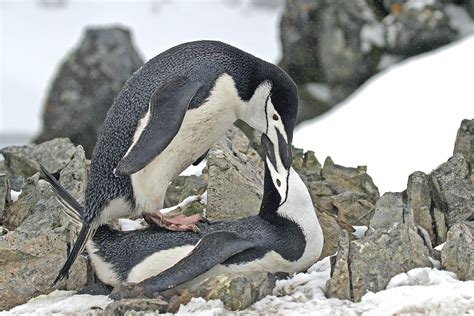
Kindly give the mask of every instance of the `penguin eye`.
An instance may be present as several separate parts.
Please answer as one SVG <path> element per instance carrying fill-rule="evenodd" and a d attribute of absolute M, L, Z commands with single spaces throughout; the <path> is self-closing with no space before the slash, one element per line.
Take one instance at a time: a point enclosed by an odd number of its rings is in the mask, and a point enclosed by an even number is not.
<path fill-rule="evenodd" d="M 278 115 L 277 114 L 273 114 L 273 120 L 278 121 L 279 119 Z"/>
<path fill-rule="evenodd" d="M 281 182 L 278 178 L 276 181 L 277 186 L 280 187 L 281 186 Z"/>

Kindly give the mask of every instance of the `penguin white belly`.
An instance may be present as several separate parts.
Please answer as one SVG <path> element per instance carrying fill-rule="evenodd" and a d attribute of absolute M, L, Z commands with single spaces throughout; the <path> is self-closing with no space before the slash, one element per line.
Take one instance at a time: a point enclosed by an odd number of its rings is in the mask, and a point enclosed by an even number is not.
<path fill-rule="evenodd" d="M 162 207 L 165 194 L 170 181 L 204 154 L 226 131 L 237 119 L 237 112 L 244 103 L 240 98 L 233 79 L 227 74 L 223 74 L 217 79 L 209 96 L 203 104 L 196 108 L 187 110 L 179 130 L 168 146 L 151 162 L 141 170 L 131 175 L 132 184 L 138 213 L 150 212 Z M 143 131 L 149 120 L 150 114 L 148 111 L 139 124 L 135 133 L 133 147 Z"/>
<path fill-rule="evenodd" d="M 170 181 L 205 153 L 226 131 L 235 121 L 236 117 L 232 109 L 223 102 L 212 102 L 212 99 L 198 108 L 187 111 L 180 129 L 177 134 L 165 150 L 143 169 L 131 176 L 136 205 L 139 213 L 150 212 L 162 207 L 165 194 Z"/>

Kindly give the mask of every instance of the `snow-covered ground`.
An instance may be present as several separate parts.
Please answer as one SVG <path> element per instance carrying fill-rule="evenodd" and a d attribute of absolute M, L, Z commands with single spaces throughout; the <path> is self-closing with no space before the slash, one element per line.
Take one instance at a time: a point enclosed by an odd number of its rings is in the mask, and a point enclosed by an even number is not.
<path fill-rule="evenodd" d="M 413 315 L 427 314 L 434 315 L 474 315 L 474 281 L 459 281 L 453 273 L 427 268 L 418 268 L 394 277 L 388 285 L 388 289 L 377 293 L 368 293 L 362 297 L 361 302 L 355 303 L 347 300 L 327 299 L 324 294 L 325 283 L 329 279 L 330 269 L 329 256 L 310 268 L 307 273 L 300 273 L 288 280 L 278 281 L 273 296 L 269 296 L 251 306 L 246 310 L 234 314 L 243 315 L 261 315 L 265 314 L 294 315 L 310 314 L 315 315 Z M 17 306 L 8 312 L 0 313 L 0 316 L 4 315 L 69 313 L 77 314 L 84 313 L 90 308 L 103 308 L 112 301 L 106 296 L 74 295 L 72 291 L 56 291 L 47 296 L 40 296 L 23 305 Z M 181 307 L 177 315 L 214 315 L 231 314 L 223 308 L 223 303 L 217 300 L 206 302 L 202 299 L 196 298 L 186 305 Z"/>
<path fill-rule="evenodd" d="M 331 156 L 336 164 L 347 166 L 367 165 L 369 173 L 382 193 L 388 191 L 401 191 L 405 189 L 409 174 L 417 170 L 429 172 L 448 159 L 452 154 L 456 133 L 462 119 L 474 117 L 473 85 L 474 81 L 474 35 L 429 53 L 412 58 L 386 69 L 372 78 L 349 98 L 332 111 L 311 121 L 304 123 L 295 130 L 294 146 L 314 150 L 319 160 L 324 161 L 326 156 Z"/>

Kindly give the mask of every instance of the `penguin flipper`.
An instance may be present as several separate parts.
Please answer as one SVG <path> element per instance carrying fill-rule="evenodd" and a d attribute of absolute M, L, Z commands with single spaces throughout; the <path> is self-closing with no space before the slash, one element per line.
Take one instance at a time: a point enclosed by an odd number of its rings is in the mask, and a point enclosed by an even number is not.
<path fill-rule="evenodd" d="M 190 253 L 171 267 L 154 277 L 148 279 L 140 283 L 144 288 L 146 296 L 152 296 L 159 292 L 179 285 L 185 282 L 189 281 L 202 274 L 236 254 L 249 249 L 257 247 L 254 243 L 239 237 L 236 233 L 221 231 L 217 231 L 204 236 Z"/>
<path fill-rule="evenodd" d="M 196 93 L 202 85 L 200 82 L 190 80 L 189 78 L 182 76 L 169 81 L 158 88 L 153 94 L 149 103 L 148 120 L 144 129 L 136 142 L 118 164 L 114 172 L 115 175 L 130 175 L 142 169 L 166 148 L 177 134 L 180 128 L 190 102 Z"/>
<path fill-rule="evenodd" d="M 83 215 L 84 211 L 83 208 L 75 198 L 71 196 L 69 192 L 67 192 L 57 180 L 44 166 L 40 164 L 40 168 L 43 174 L 46 181 L 50 186 L 53 191 L 56 195 L 57 200 L 66 208 L 65 213 L 78 225 L 82 224 Z"/>

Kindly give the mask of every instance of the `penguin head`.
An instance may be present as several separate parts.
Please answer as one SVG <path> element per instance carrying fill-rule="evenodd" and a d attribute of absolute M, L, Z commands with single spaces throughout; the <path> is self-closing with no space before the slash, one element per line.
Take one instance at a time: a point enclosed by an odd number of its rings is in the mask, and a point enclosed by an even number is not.
<path fill-rule="evenodd" d="M 275 155 L 275 164 L 272 165 L 279 174 L 287 174 L 292 162 L 292 152 L 291 147 L 298 106 L 298 95 L 296 85 L 284 71 L 277 67 L 272 65 L 272 70 L 267 78 L 259 84 L 254 94 L 250 100 L 250 109 L 251 113 L 247 113 L 247 120 L 245 120 L 248 124 L 268 137 L 268 141 L 272 144 Z"/>

